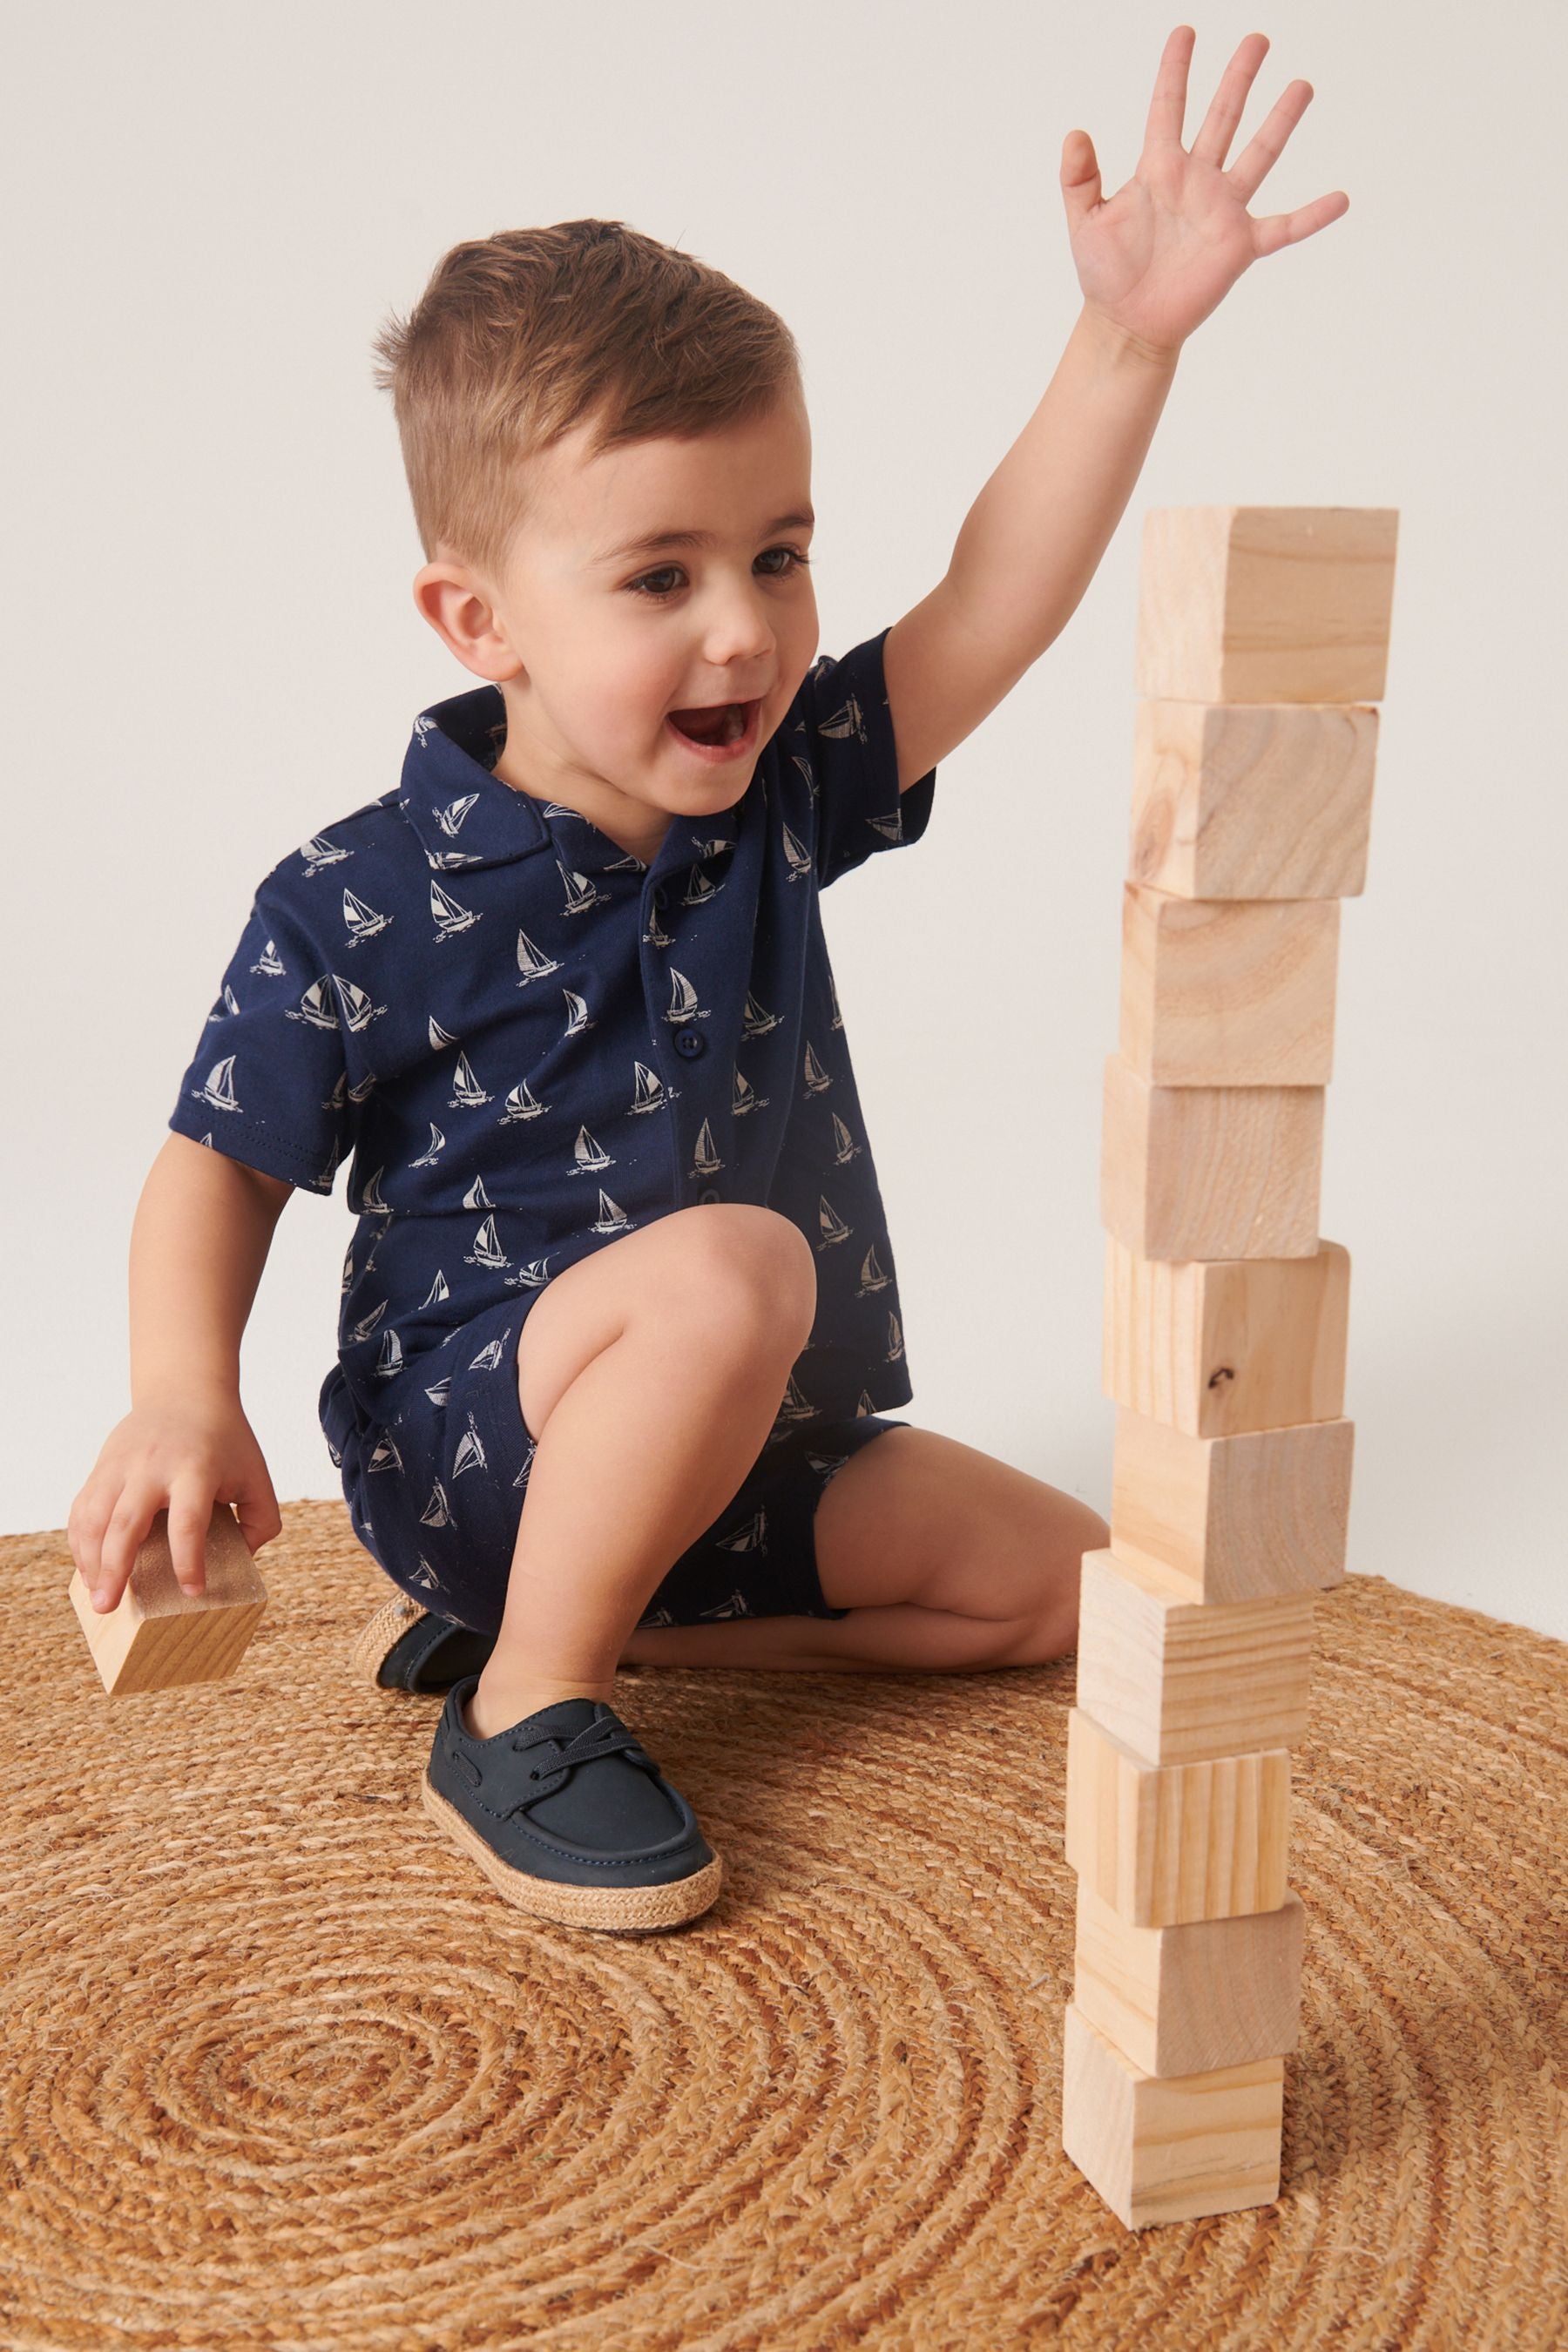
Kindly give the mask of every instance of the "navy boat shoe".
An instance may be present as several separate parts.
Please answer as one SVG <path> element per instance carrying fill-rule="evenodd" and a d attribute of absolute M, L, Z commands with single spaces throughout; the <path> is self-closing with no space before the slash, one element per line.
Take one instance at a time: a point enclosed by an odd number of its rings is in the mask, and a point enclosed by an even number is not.
<path fill-rule="evenodd" d="M 470 1673 L 448 1691 L 419 1792 L 423 1807 L 450 1842 L 481 1868 L 504 1898 L 537 1916 L 576 1927 L 629 1933 L 665 1930 L 707 1911 L 720 1894 L 723 1864 L 705 1839 L 689 1805 L 607 1703 L 584 1696 L 559 1700 L 485 1739 L 467 1729 L 464 1710 L 479 1679 Z"/>
<path fill-rule="evenodd" d="M 423 1696 L 445 1692 L 460 1677 L 479 1673 L 494 1650 L 496 1639 L 430 1612 L 399 1591 L 379 1607 L 356 1639 L 352 1654 L 355 1675 L 381 1688 Z"/>

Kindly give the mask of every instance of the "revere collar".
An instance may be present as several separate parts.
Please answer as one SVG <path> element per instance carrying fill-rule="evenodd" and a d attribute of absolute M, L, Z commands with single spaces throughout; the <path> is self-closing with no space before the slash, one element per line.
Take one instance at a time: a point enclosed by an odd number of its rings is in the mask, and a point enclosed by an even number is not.
<path fill-rule="evenodd" d="M 494 776 L 489 764 L 505 738 L 505 701 L 498 686 L 485 685 L 431 705 L 416 719 L 402 768 L 397 803 L 435 868 L 460 873 L 512 862 L 556 845 L 542 813 L 544 804 Z M 650 871 L 681 864 L 736 839 L 739 803 L 695 820 L 673 816 Z M 589 820 L 577 818 L 605 854 L 593 859 L 595 866 L 624 859 L 626 853 Z"/>

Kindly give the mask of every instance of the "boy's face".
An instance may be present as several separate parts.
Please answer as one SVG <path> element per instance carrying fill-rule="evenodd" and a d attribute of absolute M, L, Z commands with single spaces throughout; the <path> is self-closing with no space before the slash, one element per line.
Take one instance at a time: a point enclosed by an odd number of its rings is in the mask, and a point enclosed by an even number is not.
<path fill-rule="evenodd" d="M 763 418 L 686 440 L 665 437 L 625 446 L 584 460 L 585 424 L 534 463 L 534 509 L 517 535 L 501 576 L 493 582 L 438 553 L 414 582 L 417 606 L 468 668 L 501 687 L 509 731 L 495 773 L 515 787 L 577 809 L 623 846 L 651 861 L 673 815 L 698 816 L 735 803 L 816 656 L 819 625 L 809 572 L 797 558 L 809 551 L 811 525 L 782 519 L 810 515 L 810 433 L 804 404 L 792 390 Z M 692 748 L 668 720 L 671 710 L 731 702 L 759 704 L 743 740 L 717 755 Z M 672 531 L 708 534 L 710 543 L 625 551 L 629 543 Z"/>

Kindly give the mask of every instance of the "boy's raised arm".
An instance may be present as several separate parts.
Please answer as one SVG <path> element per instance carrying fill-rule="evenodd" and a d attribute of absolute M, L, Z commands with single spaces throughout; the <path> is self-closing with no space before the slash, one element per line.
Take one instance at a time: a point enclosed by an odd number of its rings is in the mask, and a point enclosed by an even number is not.
<path fill-rule="evenodd" d="M 1234 163 L 1225 161 L 1269 41 L 1249 33 L 1234 53 L 1189 151 L 1182 142 L 1194 28 L 1183 24 L 1170 33 L 1162 54 L 1135 173 L 1110 199 L 1104 198 L 1092 140 L 1077 129 L 1065 138 L 1059 176 L 1084 307 L 1056 373 L 1038 406 L 966 516 L 943 581 L 889 631 L 883 656 L 902 792 L 970 734 L 1058 634 L 1081 599 L 1135 485 L 1184 341 L 1253 262 L 1310 236 L 1346 212 L 1349 195 L 1336 190 L 1289 213 L 1256 217 L 1247 208 L 1314 94 L 1305 79 L 1291 82 Z"/>

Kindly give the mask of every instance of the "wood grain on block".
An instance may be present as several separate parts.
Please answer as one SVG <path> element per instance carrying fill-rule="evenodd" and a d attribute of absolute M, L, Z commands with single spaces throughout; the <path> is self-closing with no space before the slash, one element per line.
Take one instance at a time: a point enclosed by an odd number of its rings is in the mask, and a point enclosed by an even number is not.
<path fill-rule="evenodd" d="M 1321 1239 L 1312 1256 L 1176 1261 L 1142 1256 L 1110 1232 L 1105 1240 L 1101 1383 L 1107 1397 L 1196 1435 L 1211 1436 L 1339 1418 L 1343 1410 L 1351 1260 L 1342 1244 Z"/>
<path fill-rule="evenodd" d="M 1344 1419 L 1209 1438 L 1191 1434 L 1119 1405 L 1113 1454 L 1110 1549 L 1122 1560 L 1145 1560 L 1191 1580 L 1194 1598 L 1208 1601 L 1234 1601 L 1336 1586 L 1344 1577 L 1353 1448 L 1353 1422 Z"/>
<path fill-rule="evenodd" d="M 1245 705 L 1159 699 L 1137 704 L 1128 878 L 1181 897 L 1214 900 L 1336 899 L 1362 894 L 1365 880 L 1379 712 L 1370 705 L 1307 704 Z"/>
<path fill-rule="evenodd" d="M 1097 1549 L 1082 1556 L 1077 1664 L 1077 1705 L 1145 1764 L 1160 1765 L 1296 1746 L 1305 1737 L 1311 1673 L 1315 1593 L 1303 1592 L 1248 1601 L 1215 1602 L 1195 1600 L 1189 1580 L 1162 1568 L 1119 1558 L 1113 1549 Z"/>
<path fill-rule="evenodd" d="M 1074 2003 L 1135 2067 L 1159 2077 L 1189 2074 L 1291 2053 L 1299 2042 L 1305 1915 L 1300 1897 L 1291 1891 L 1277 1910 L 1163 1927 L 1132 1926 L 1100 1898 L 1081 1875 L 1077 1881 Z"/>
<path fill-rule="evenodd" d="M 1317 1251 L 1325 1088 L 1287 1087 L 1203 1087 L 1152 1085 L 1116 1054 L 1105 1065 L 1100 1195 L 1101 1223 L 1131 1249 L 1146 1258 L 1179 1260 L 1312 1256 Z"/>
<path fill-rule="evenodd" d="M 198 1595 L 185 1595 L 177 1580 L 168 1541 L 166 1507 L 156 1513 L 114 1611 L 97 1612 L 79 1568 L 73 1574 L 68 1592 L 105 1689 L 112 1696 L 218 1681 L 230 1675 L 249 1643 L 268 1600 L 248 1546 L 228 1504 L 215 1505 L 205 1540 L 205 1590 Z"/>
<path fill-rule="evenodd" d="M 1123 895 L 1119 1044 L 1122 1060 L 1152 1085 L 1218 1087 L 1323 1087 L 1331 1076 L 1340 912 L 1338 899 L 1256 901 L 1197 900 L 1125 882 Z"/>
<path fill-rule="evenodd" d="M 1384 695 L 1399 510 L 1349 507 L 1278 508 L 1210 506 L 1152 510 L 1145 519 L 1140 578 L 1135 690 L 1139 697 L 1212 703 L 1356 704 L 1379 701 Z"/>
<path fill-rule="evenodd" d="M 1290 1770 L 1289 1751 L 1282 1748 L 1159 1767 L 1145 1764 L 1077 1705 L 1068 1711 L 1065 1856 L 1100 1897 L 1136 1926 L 1166 1926 L 1277 1908 L 1286 1896 Z"/>
<path fill-rule="evenodd" d="M 1134 2066 L 1072 2002 L 1063 2019 L 1062 2149 L 1119 2219 L 1130 2228 L 1229 2212 L 1274 2202 L 1279 2196 L 1282 2139 L 1284 2058 L 1277 2056 L 1202 2074 L 1160 2079 Z"/>

